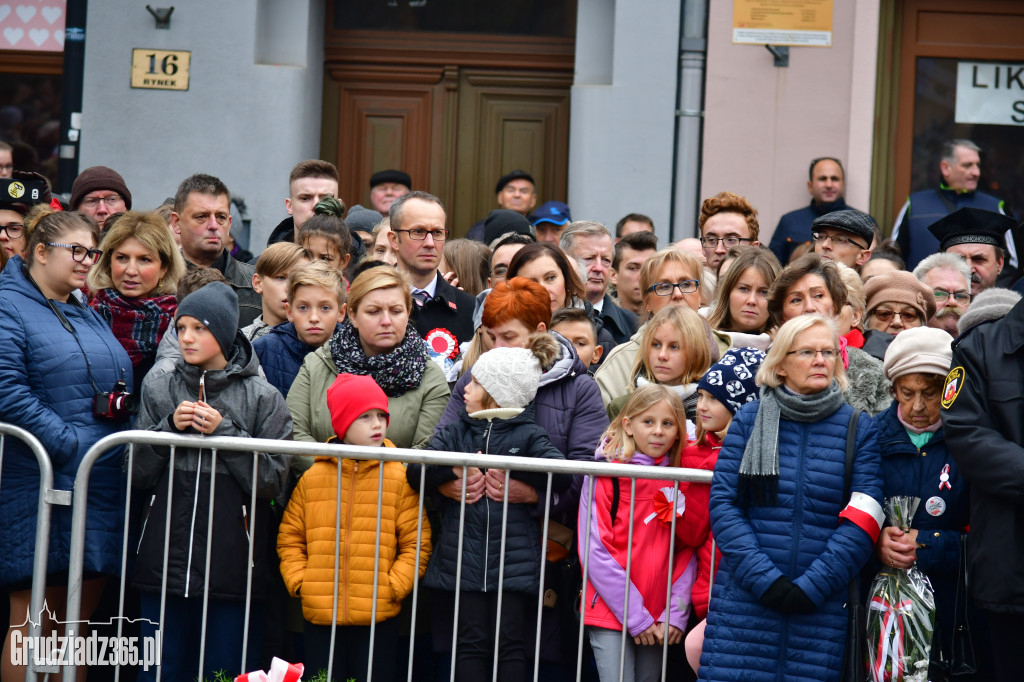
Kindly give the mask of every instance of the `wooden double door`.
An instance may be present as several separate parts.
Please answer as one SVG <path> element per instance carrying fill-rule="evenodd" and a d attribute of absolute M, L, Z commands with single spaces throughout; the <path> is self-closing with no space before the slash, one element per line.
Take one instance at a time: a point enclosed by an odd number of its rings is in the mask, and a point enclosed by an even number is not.
<path fill-rule="evenodd" d="M 347 204 L 370 206 L 368 180 L 373 172 L 391 167 L 409 172 L 415 188 L 440 196 L 448 210 L 450 230 L 462 237 L 471 225 L 496 207 L 494 187 L 498 177 L 516 168 L 530 172 L 536 180 L 539 202 L 566 199 L 570 92 L 573 77 L 574 39 L 561 37 L 489 36 L 428 32 L 351 30 L 328 32 L 326 49 L 323 154 L 336 162 L 341 176 L 340 191 Z"/>

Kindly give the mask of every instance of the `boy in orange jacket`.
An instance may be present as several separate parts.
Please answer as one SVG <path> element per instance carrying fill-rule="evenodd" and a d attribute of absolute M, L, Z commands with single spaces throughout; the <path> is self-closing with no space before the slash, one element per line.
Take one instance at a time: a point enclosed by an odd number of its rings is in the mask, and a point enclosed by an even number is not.
<path fill-rule="evenodd" d="M 369 642 L 374 605 L 376 625 L 373 664 L 373 679 L 391 679 L 396 659 L 392 648 L 399 636 L 397 616 L 403 599 L 411 593 L 417 572 L 417 530 L 422 527 L 420 539 L 419 576 L 424 574 L 431 549 L 429 525 L 419 516 L 419 498 L 407 482 L 403 463 L 317 456 L 315 463 L 300 479 L 281 522 L 277 544 L 283 578 L 291 595 L 302 599 L 307 670 L 314 674 L 328 667 L 335 581 L 338 597 L 332 678 L 366 680 L 369 660 Z M 384 437 L 389 417 L 387 397 L 371 377 L 340 374 L 327 392 L 326 398 L 336 436 L 347 445 L 395 447 Z M 374 598 L 374 562 L 378 545 L 377 591 Z M 382 506 L 379 532 L 377 526 L 377 501 Z M 383 489 L 378 488 L 383 468 Z"/>

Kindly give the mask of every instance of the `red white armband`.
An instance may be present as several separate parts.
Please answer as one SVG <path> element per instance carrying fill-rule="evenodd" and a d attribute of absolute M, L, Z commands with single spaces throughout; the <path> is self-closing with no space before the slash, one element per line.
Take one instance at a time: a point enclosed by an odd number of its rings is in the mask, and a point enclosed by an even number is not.
<path fill-rule="evenodd" d="M 849 504 L 839 515 L 840 518 L 850 521 L 863 530 L 870 536 L 873 542 L 877 542 L 884 520 L 884 513 L 880 504 L 870 496 L 860 492 L 852 492 Z"/>

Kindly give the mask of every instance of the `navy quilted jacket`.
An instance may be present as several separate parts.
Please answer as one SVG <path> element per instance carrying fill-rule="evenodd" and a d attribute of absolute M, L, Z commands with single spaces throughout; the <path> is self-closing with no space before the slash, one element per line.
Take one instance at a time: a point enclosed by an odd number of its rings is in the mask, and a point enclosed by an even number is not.
<path fill-rule="evenodd" d="M 484 497 L 476 503 L 466 505 L 463 533 L 460 533 L 460 503 L 438 493 L 439 486 L 456 478 L 452 466 L 426 466 L 425 493 L 430 495 L 441 516 L 440 530 L 435 527 L 434 547 L 424 579 L 425 586 L 451 592 L 455 591 L 460 538 L 462 543 L 461 590 L 483 592 L 497 590 L 502 545 L 503 503 Z M 553 447 L 543 428 L 535 424 L 535 408 L 532 402 L 519 414 L 512 416 L 515 411 L 497 408 L 476 413 L 478 418 L 463 413 L 458 422 L 449 424 L 436 432 L 427 446 L 429 450 L 555 459 L 564 459 L 562 453 Z M 540 522 L 532 513 L 534 505 L 525 503 L 509 503 L 506 527 L 503 589 L 535 595 L 539 589 L 539 564 L 542 556 Z M 547 474 L 516 471 L 510 471 L 509 476 L 537 488 L 541 499 L 547 484 Z M 552 491 L 563 492 L 572 484 L 572 475 L 552 475 Z M 420 483 L 420 464 L 409 464 L 407 471 L 408 482 L 417 490 Z"/>
<path fill-rule="evenodd" d="M 268 381 L 286 397 L 307 354 L 316 350 L 317 347 L 309 345 L 299 339 L 293 323 L 287 322 L 272 327 L 271 331 L 252 342 L 253 348 L 257 355 Z"/>
<path fill-rule="evenodd" d="M 13 257 L 0 275 L 0 395 L 0 420 L 25 428 L 40 440 L 53 461 L 55 489 L 72 489 L 79 464 L 88 449 L 99 439 L 129 426 L 95 418 L 92 411 L 93 390 L 83 351 L 87 353 L 98 392 L 110 391 L 122 375 L 130 388 L 134 384 L 130 358 L 97 312 L 76 302 L 55 304 L 77 332 L 78 342 L 63 326 L 41 294 L 25 276 L 22 259 Z M 35 457 L 17 439 L 9 438 L 4 452 L 0 489 L 0 584 L 9 585 L 31 577 L 39 490 L 39 470 Z M 125 496 L 125 486 L 121 466 L 122 448 L 116 448 L 103 454 L 93 467 L 89 485 L 88 526 L 85 545 L 85 570 L 111 574 L 119 573 Z M 67 570 L 70 539 L 71 507 L 55 506 L 52 512 L 48 572 Z"/>
<path fill-rule="evenodd" d="M 777 505 L 741 507 L 735 503 L 739 466 L 760 405 L 760 400 L 740 408 L 724 441 L 715 470 L 710 502 L 712 530 L 723 556 L 712 591 L 699 680 L 789 681 L 820 682 L 839 679 L 848 619 L 844 607 L 849 580 L 858 573 L 873 551 L 874 539 L 853 523 L 840 521 L 839 514 L 849 501 L 843 495 L 846 436 L 853 408 L 844 403 L 832 416 L 811 424 L 782 420 L 779 427 L 779 474 Z M 851 488 L 881 502 L 881 471 L 876 428 L 869 416 L 860 415 Z M 759 604 L 760 597 L 782 575 L 789 577 L 818 607 L 810 614 L 787 615 Z"/>

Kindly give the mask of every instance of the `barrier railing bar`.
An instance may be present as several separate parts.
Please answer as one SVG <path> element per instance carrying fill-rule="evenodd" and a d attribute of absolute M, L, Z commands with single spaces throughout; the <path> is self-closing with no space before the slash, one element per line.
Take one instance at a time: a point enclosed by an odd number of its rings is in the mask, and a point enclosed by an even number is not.
<path fill-rule="evenodd" d="M 672 515 L 670 526 L 670 534 L 668 564 L 668 573 L 666 591 L 666 601 L 664 634 L 661 671 L 661 679 L 666 680 L 669 639 L 668 635 L 670 624 L 671 609 L 674 562 L 674 553 L 676 542 L 675 530 L 676 526 L 679 489 L 679 485 L 676 481 L 673 486 L 673 493 L 671 509 Z"/>
<path fill-rule="evenodd" d="M 162 652 L 163 627 L 166 621 L 166 607 L 168 575 L 169 551 L 170 542 L 173 495 L 174 472 L 176 464 L 176 447 L 171 445 L 168 467 L 169 472 L 167 488 L 167 505 L 165 509 L 165 527 L 164 531 L 162 569 L 160 597 L 160 614 L 159 627 L 156 631 L 160 642 L 158 649 L 161 655 L 160 664 L 157 668 L 156 682 L 161 682 L 162 670 Z M 75 545 L 74 515 L 73 515 L 72 549 Z M 73 673 L 72 678 L 63 682 L 74 682 Z M 69 576 L 69 581 L 74 580 L 77 576 Z M 71 561 L 75 561 L 75 557 L 73 552 Z M 152 513 L 152 501 L 149 512 Z M 79 483 L 76 479 L 76 489 Z"/>
<path fill-rule="evenodd" d="M 497 682 L 497 675 L 500 657 L 501 639 L 501 619 L 503 603 L 503 587 L 506 549 L 508 516 L 508 497 L 510 478 L 510 470 L 506 469 L 504 473 L 502 512 L 502 523 L 500 540 L 499 569 L 497 588 L 497 598 L 494 640 L 494 654 L 492 658 L 492 682 Z M 486 592 L 487 572 L 487 566 L 485 561 L 484 568 L 484 588 Z M 486 494 L 480 502 L 487 503 Z"/>
<path fill-rule="evenodd" d="M 209 497 L 203 588 L 203 596 L 198 671 L 197 680 L 205 680 L 204 670 L 210 591 L 210 571 L 212 556 L 212 545 L 214 505 L 216 490 L 218 451 L 214 445 L 211 450 Z M 198 499 L 199 484 L 202 468 L 202 454 L 200 451 L 196 474 L 196 496 Z"/>
<path fill-rule="evenodd" d="M 542 531 L 539 584 L 538 603 L 534 649 L 534 665 L 533 678 L 534 682 L 538 682 L 539 674 L 541 631 L 544 595 L 545 591 L 546 555 L 548 536 L 553 479 L 553 474 L 549 472 L 547 476 L 547 483 L 545 499 L 545 509 L 543 522 L 541 527 Z"/>
<path fill-rule="evenodd" d="M 129 465 L 127 472 L 125 506 L 126 512 L 123 527 L 122 552 L 119 586 L 118 619 L 117 624 L 117 637 L 120 642 L 123 632 L 123 624 L 126 588 L 127 574 L 127 562 L 131 514 L 127 512 L 132 509 L 132 491 L 133 471 Z M 128 452 L 125 461 L 131 462 L 134 451 L 134 444 L 129 444 Z M 120 666 L 116 666 L 114 673 L 114 682 L 120 682 Z"/>
<path fill-rule="evenodd" d="M 587 505 L 587 518 L 584 544 L 576 546 L 579 554 L 579 547 L 583 548 L 582 584 L 581 591 L 579 628 L 577 656 L 577 669 L 576 682 L 581 682 L 582 670 L 582 657 L 584 649 L 585 616 L 586 612 L 588 575 L 590 551 L 591 526 L 594 506 L 594 495 L 596 488 L 596 477 L 588 476 L 585 480 L 585 485 L 589 485 L 588 499 L 591 503 Z M 577 522 L 577 532 L 579 527 Z M 579 537 L 576 542 L 579 543 Z"/>
<path fill-rule="evenodd" d="M 338 596 L 340 579 L 340 542 L 342 495 L 342 463 L 340 457 L 336 462 L 336 513 L 334 543 L 334 569 L 331 629 L 329 643 L 327 677 L 328 682 L 333 681 L 333 671 L 338 609 Z M 312 675 L 316 675 L 320 671 L 310 671 Z"/>
<path fill-rule="evenodd" d="M 455 682 L 458 626 L 459 620 L 459 605 L 460 601 L 463 545 L 466 507 L 466 485 L 468 474 L 468 464 L 462 464 L 462 479 L 460 507 L 459 532 L 456 572 L 452 644 L 450 674 L 450 682 Z M 420 494 L 425 494 L 425 490 L 421 489 Z"/>
<path fill-rule="evenodd" d="M 11 424 L 0 423 L 0 471 L 2 471 L 3 460 L 8 442 L 7 436 L 11 436 L 23 442 L 35 457 L 40 471 L 39 492 L 33 568 L 30 594 L 29 633 L 32 642 L 38 641 L 42 633 L 42 618 L 39 617 L 44 608 L 49 539 L 51 527 L 51 497 L 50 493 L 53 487 L 53 466 L 43 444 L 29 431 Z M 35 682 L 36 672 L 51 672 L 50 665 L 35 666 L 36 656 L 32 655 L 26 663 L 25 678 L 27 682 Z"/>
<path fill-rule="evenodd" d="M 372 682 L 373 676 L 373 663 L 375 648 L 375 638 L 377 603 L 377 595 L 379 583 L 379 576 L 382 512 L 384 463 L 379 461 L 378 470 L 378 499 L 376 521 L 376 533 L 375 542 L 373 592 L 372 590 L 369 648 L 367 676 L 367 682 Z M 354 489 L 351 494 L 355 493 Z"/>
<path fill-rule="evenodd" d="M 634 516 L 636 499 L 636 478 L 632 478 L 631 483 L 631 496 L 629 508 L 629 518 L 627 544 L 625 586 L 624 590 L 625 594 L 623 610 L 623 618 L 620 648 L 619 682 L 624 682 L 626 639 L 629 635 L 627 625 L 628 618 L 631 577 L 633 537 L 634 531 Z"/>
<path fill-rule="evenodd" d="M 418 593 L 421 555 L 422 547 L 422 530 L 426 520 L 424 516 L 424 501 L 426 496 L 424 492 L 426 467 L 420 467 L 420 479 L 418 490 L 420 491 L 418 505 L 417 531 L 415 564 L 412 597 L 410 637 L 409 658 L 408 665 L 407 682 L 413 682 L 414 659 L 418 600 Z"/>
<path fill-rule="evenodd" d="M 246 592 L 243 627 L 242 656 L 240 670 L 244 671 L 248 669 L 246 664 L 250 630 L 252 585 L 254 566 L 254 550 L 257 522 L 256 496 L 259 472 L 259 452 L 253 452 L 253 474 L 251 486 L 250 505 L 248 512 L 248 518 L 243 518 L 249 538 L 247 561 L 247 575 Z"/>

